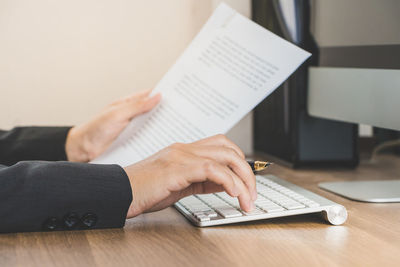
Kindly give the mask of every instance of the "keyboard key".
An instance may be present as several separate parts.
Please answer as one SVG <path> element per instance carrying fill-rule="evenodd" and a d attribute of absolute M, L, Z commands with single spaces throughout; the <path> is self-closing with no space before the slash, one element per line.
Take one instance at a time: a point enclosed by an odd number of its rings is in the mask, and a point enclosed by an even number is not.
<path fill-rule="evenodd" d="M 236 209 L 240 209 L 240 205 L 238 199 L 236 197 L 232 197 L 227 194 L 228 193 L 223 192 L 215 194 L 230 205 L 236 208 Z"/>
<path fill-rule="evenodd" d="M 243 211 L 244 214 L 248 216 L 258 215 L 260 214 L 264 214 L 265 212 L 260 209 L 256 207 L 256 209 L 255 207 L 252 211 L 248 212 L 245 212 Z"/>
<path fill-rule="evenodd" d="M 231 207 L 228 203 L 224 201 L 220 198 L 213 194 L 208 194 L 210 195 L 197 195 L 199 199 L 203 200 L 204 202 L 209 203 L 207 204 L 215 209 L 227 207 Z"/>
<path fill-rule="evenodd" d="M 193 213 L 202 212 L 208 211 L 211 209 L 207 206 L 205 205 L 203 206 L 189 206 L 188 209 L 190 211 Z"/>
<path fill-rule="evenodd" d="M 210 218 L 216 217 L 219 215 L 213 210 L 209 211 L 203 213 Z"/>
<path fill-rule="evenodd" d="M 225 207 L 223 208 L 219 208 L 215 210 L 225 218 L 229 218 L 242 216 L 242 213 L 235 209 L 236 208 L 230 207 Z"/>
<path fill-rule="evenodd" d="M 198 215 L 195 216 L 199 221 L 203 222 L 204 221 L 210 221 L 210 217 L 207 216 L 203 214 Z"/>
<path fill-rule="evenodd" d="M 267 203 L 271 203 L 272 201 L 261 195 L 258 195 L 257 200 L 256 199 L 255 204 Z"/>
<path fill-rule="evenodd" d="M 269 213 L 282 211 L 286 210 L 284 208 L 277 205 L 275 206 L 270 206 L 262 207 L 263 210 Z"/>
<path fill-rule="evenodd" d="M 321 205 L 315 202 L 311 201 L 312 202 L 306 202 L 305 205 L 309 207 L 318 207 Z"/>
<path fill-rule="evenodd" d="M 180 200 L 179 203 L 180 203 L 185 206 L 194 206 L 194 205 L 198 206 L 205 205 L 204 203 L 194 196 L 188 196 L 190 197 L 186 197 Z"/>
<path fill-rule="evenodd" d="M 281 211 L 285 209 L 284 208 L 278 205 L 271 201 L 266 202 L 256 203 L 255 203 L 257 207 L 258 207 L 263 210 L 269 212 L 277 211 Z"/>
<path fill-rule="evenodd" d="M 282 206 L 287 209 L 290 210 L 302 208 L 306 208 L 305 207 L 303 204 L 297 203 L 292 203 L 288 204 L 283 204 Z"/>
<path fill-rule="evenodd" d="M 196 211 L 191 213 L 195 216 L 202 215 L 206 215 L 206 212 L 208 211 Z"/>

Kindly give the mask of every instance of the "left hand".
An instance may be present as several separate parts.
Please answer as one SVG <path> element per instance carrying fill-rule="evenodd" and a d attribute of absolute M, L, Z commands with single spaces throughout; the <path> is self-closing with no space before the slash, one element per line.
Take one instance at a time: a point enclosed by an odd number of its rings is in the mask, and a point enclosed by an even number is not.
<path fill-rule="evenodd" d="M 76 162 L 87 162 L 92 160 L 104 152 L 108 147 L 118 136 L 134 117 L 149 111 L 159 103 L 161 96 L 159 93 L 153 96 L 149 97 L 151 90 L 148 90 L 133 94 L 125 98 L 116 101 L 107 106 L 102 112 L 93 119 L 81 125 L 73 127 L 68 134 L 65 147 L 68 160 Z"/>

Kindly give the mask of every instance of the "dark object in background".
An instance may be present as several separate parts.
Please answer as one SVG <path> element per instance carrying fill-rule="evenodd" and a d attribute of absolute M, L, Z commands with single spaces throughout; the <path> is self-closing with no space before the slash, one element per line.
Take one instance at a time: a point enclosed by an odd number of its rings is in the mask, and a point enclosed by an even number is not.
<path fill-rule="evenodd" d="M 310 21 L 310 10 L 309 1 L 305 0 L 295 0 L 296 8 L 297 31 L 298 35 L 296 44 L 314 55 L 306 62 L 283 84 L 254 109 L 254 150 L 272 156 L 273 160 L 283 161 L 293 167 L 312 166 L 338 166 L 355 167 L 358 163 L 358 151 L 357 147 L 358 129 L 357 125 L 312 117 L 307 114 L 307 67 L 318 64 L 319 50 L 310 33 L 309 27 Z M 279 1 L 271 0 L 252 0 L 252 17 L 255 22 L 288 40 L 292 41 L 279 10 Z"/>

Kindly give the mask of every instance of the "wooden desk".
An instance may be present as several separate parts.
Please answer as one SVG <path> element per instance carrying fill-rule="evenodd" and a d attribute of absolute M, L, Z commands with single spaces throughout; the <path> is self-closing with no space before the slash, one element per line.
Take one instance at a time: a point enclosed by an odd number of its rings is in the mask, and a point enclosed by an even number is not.
<path fill-rule="evenodd" d="M 10 234 L 0 235 L 0 266 L 90 266 L 224 266 L 400 266 L 400 204 L 369 204 L 350 201 L 319 189 L 317 183 L 323 181 L 354 180 L 382 178 L 391 179 L 400 178 L 400 159 L 392 157 L 381 157 L 379 164 L 363 164 L 356 170 L 293 170 L 278 166 L 271 168 L 270 172 L 346 206 L 349 214 L 348 221 L 342 226 L 331 226 L 317 215 L 309 215 L 207 228 L 195 228 L 172 207 L 160 212 L 142 215 L 128 221 L 124 229 L 115 229 L 84 231 Z"/>

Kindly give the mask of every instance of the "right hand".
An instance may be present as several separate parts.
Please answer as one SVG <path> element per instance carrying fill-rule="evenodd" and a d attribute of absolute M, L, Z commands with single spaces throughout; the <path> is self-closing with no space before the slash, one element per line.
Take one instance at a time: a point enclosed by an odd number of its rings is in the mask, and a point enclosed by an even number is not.
<path fill-rule="evenodd" d="M 69 132 L 67 136 L 65 147 L 66 154 L 69 161 L 82 162 L 87 162 L 95 158 L 104 152 L 125 128 L 133 118 L 141 114 L 149 111 L 159 103 L 161 97 L 160 93 L 150 96 L 151 90 L 145 90 L 147 91 L 137 92 L 129 96 L 116 101 L 107 106 L 104 110 L 91 120 L 81 125 L 73 127 Z"/>
<path fill-rule="evenodd" d="M 129 178 L 131 184 L 133 199 L 127 214 L 127 219 L 145 212 L 157 211 L 167 207 L 184 197 L 194 194 L 204 194 L 225 191 L 232 197 L 238 197 L 241 208 L 245 211 L 251 211 L 254 207 L 254 202 L 257 196 L 255 177 L 241 149 L 223 135 L 217 135 L 189 144 L 174 144 L 164 149 L 144 160 L 124 168 Z"/>

